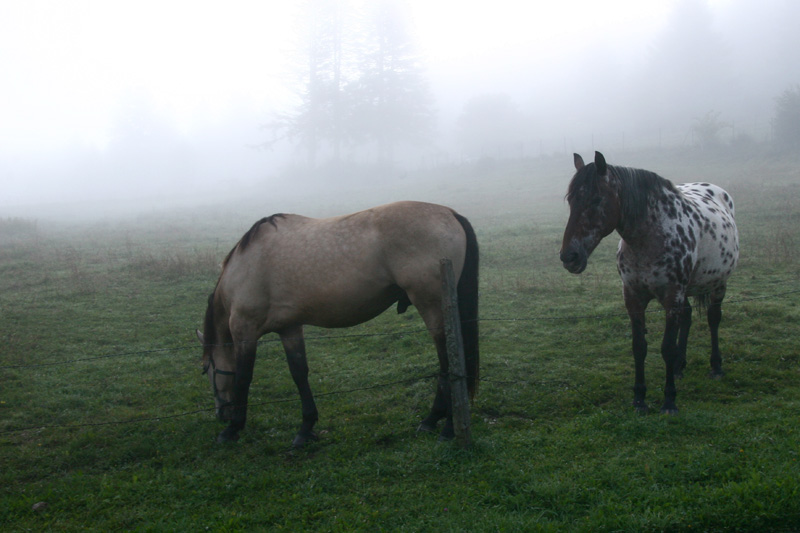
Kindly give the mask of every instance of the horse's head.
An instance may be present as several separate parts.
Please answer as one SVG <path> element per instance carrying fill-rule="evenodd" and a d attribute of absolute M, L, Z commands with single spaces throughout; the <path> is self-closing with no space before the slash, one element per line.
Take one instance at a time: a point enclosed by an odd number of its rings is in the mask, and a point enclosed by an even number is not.
<path fill-rule="evenodd" d="M 602 154 L 595 151 L 595 162 L 585 165 L 580 155 L 574 154 L 576 172 L 569 186 L 566 198 L 570 208 L 570 214 L 563 238 L 560 258 L 565 268 L 572 273 L 581 273 L 586 267 L 590 255 L 602 239 L 615 229 L 619 221 L 621 210 L 617 182 L 609 178 L 609 169 Z"/>
<path fill-rule="evenodd" d="M 226 422 L 232 420 L 232 407 L 234 403 L 234 391 L 235 365 L 232 346 L 228 344 L 206 344 L 205 335 L 198 330 L 196 333 L 203 347 L 203 373 L 207 375 L 213 391 L 215 402 L 216 414 L 219 420 Z"/>
<path fill-rule="evenodd" d="M 234 390 L 235 372 L 235 360 L 232 343 L 218 334 L 217 329 L 214 310 L 214 294 L 209 299 L 205 321 L 204 332 L 196 331 L 196 335 L 203 347 L 203 373 L 208 376 L 214 396 L 217 417 L 222 421 L 231 421 L 233 414 L 233 406 L 235 402 Z"/>

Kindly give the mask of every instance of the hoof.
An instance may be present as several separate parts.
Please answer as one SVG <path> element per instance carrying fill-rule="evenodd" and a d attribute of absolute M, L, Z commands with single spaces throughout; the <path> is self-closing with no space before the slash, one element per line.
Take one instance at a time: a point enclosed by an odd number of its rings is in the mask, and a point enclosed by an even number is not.
<path fill-rule="evenodd" d="M 292 445 L 293 448 L 301 448 L 309 442 L 314 441 L 319 441 L 319 436 L 312 432 L 305 435 L 298 433 L 293 440 Z"/>
<path fill-rule="evenodd" d="M 437 431 L 436 426 L 429 423 L 425 421 L 421 422 L 417 429 L 417 433 L 428 433 L 435 434 Z"/>
<path fill-rule="evenodd" d="M 632 404 L 637 414 L 642 415 L 647 415 L 649 412 L 649 407 L 645 402 L 641 401 L 636 401 Z"/>
<path fill-rule="evenodd" d="M 238 431 L 230 431 L 228 427 L 219 434 L 216 440 L 217 443 L 224 443 L 235 442 L 239 440 L 239 436 Z"/>
<path fill-rule="evenodd" d="M 448 442 L 453 440 L 454 439 L 454 435 L 453 434 L 449 434 L 441 433 L 438 438 L 439 443 L 440 442 Z"/>
<path fill-rule="evenodd" d="M 677 415 L 679 411 L 677 407 L 673 405 L 671 406 L 666 406 L 666 405 L 661 408 L 661 414 L 668 415 Z"/>
<path fill-rule="evenodd" d="M 725 373 L 721 370 L 712 370 L 709 375 L 710 378 L 716 380 L 720 380 L 724 377 Z"/>
<path fill-rule="evenodd" d="M 439 439 L 440 442 L 453 440 L 455 438 L 455 434 L 453 424 L 451 420 L 447 420 L 440 434 Z"/>

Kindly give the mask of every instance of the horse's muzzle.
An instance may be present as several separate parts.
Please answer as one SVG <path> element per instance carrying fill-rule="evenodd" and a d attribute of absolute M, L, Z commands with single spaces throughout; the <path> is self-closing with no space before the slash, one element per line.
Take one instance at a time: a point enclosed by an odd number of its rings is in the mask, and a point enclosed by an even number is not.
<path fill-rule="evenodd" d="M 583 248 L 573 247 L 569 247 L 560 253 L 560 258 L 565 269 L 574 274 L 579 274 L 585 270 L 588 261 L 588 257 Z"/>

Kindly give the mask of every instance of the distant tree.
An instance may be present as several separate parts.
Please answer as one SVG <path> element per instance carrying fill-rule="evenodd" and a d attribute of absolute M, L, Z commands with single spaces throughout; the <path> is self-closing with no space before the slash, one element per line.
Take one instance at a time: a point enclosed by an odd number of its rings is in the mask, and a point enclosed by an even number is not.
<path fill-rule="evenodd" d="M 724 12 L 728 14 L 720 20 L 720 30 L 737 38 L 731 40 L 731 57 L 735 57 L 737 71 L 747 73 L 736 78 L 739 106 L 750 120 L 754 114 L 771 113 L 774 100 L 770 101 L 769 96 L 774 96 L 774 91 L 800 81 L 800 63 L 797 52 L 800 48 L 800 32 L 797 27 L 800 20 L 800 2 L 783 0 L 729 0 L 724 3 Z M 768 109 L 757 108 L 762 101 Z"/>
<path fill-rule="evenodd" d="M 472 157 L 505 157 L 509 154 L 519 154 L 521 146 L 524 140 L 524 119 L 517 105 L 508 94 L 502 93 L 495 94 L 485 94 L 474 97 L 467 102 L 457 120 L 456 127 L 456 136 L 459 144 L 466 154 Z"/>
<path fill-rule="evenodd" d="M 393 0 L 381 0 L 370 5 L 372 9 L 367 15 L 365 33 L 360 52 L 358 78 L 351 84 L 349 93 L 353 106 L 352 136 L 358 140 L 377 143 L 379 161 L 385 162 L 393 160 L 395 146 L 403 144 L 419 144 L 429 139 L 435 116 L 432 97 L 420 58 L 416 52 L 400 2 Z"/>
<path fill-rule="evenodd" d="M 720 145 L 720 133 L 727 128 L 733 128 L 732 124 L 719 119 L 721 112 L 710 111 L 699 118 L 695 118 L 695 123 L 692 129 L 696 141 L 700 148 L 705 150 Z"/>
<path fill-rule="evenodd" d="M 800 85 L 796 85 L 795 87 L 787 89 L 776 99 L 775 108 L 775 114 L 773 120 L 773 124 L 775 139 L 776 143 L 780 146 L 786 148 L 796 149 L 800 148 Z"/>
<path fill-rule="evenodd" d="M 343 92 L 349 76 L 346 60 L 348 44 L 345 37 L 349 21 L 348 4 L 342 0 L 317 0 L 307 2 L 303 15 L 305 33 L 303 37 L 304 65 L 301 70 L 298 97 L 301 104 L 293 111 L 277 113 L 265 127 L 273 132 L 273 139 L 267 142 L 267 146 L 284 138 L 298 142 L 304 148 L 309 166 L 315 166 L 319 150 L 326 144 L 331 146 L 337 159 L 346 134 L 345 128 L 348 112 Z"/>
<path fill-rule="evenodd" d="M 376 143 L 380 160 L 391 160 L 394 149 L 398 144 L 420 142 L 429 134 L 433 123 L 433 102 L 419 58 L 415 53 L 412 40 L 397 1 L 383 0 L 363 4 L 345 0 L 317 0 L 309 2 L 304 25 L 306 29 L 304 60 L 298 94 L 299 105 L 296 109 L 276 115 L 265 128 L 273 130 L 273 140 L 267 146 L 284 138 L 299 142 L 306 152 L 308 164 L 314 167 L 320 150 L 328 147 L 337 161 L 344 145 Z"/>
<path fill-rule="evenodd" d="M 727 59 L 727 50 L 721 38 L 713 29 L 713 15 L 706 0 L 679 0 L 664 30 L 653 42 L 638 87 L 639 116 L 647 120 L 663 123 L 699 116 L 709 109 L 725 107 L 725 99 L 736 92 L 731 90 L 736 83 Z"/>

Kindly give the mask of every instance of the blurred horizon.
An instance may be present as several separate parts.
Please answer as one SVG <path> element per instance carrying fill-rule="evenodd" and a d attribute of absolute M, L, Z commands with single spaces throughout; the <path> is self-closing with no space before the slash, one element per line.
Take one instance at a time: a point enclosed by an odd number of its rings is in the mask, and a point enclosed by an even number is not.
<path fill-rule="evenodd" d="M 514 2 L 477 3 L 404 1 L 326 0 L 287 5 L 247 1 L 219 4 L 181 2 L 73 2 L 35 1 L 0 5 L 0 64 L 6 80 L 0 86 L 0 217 L 77 203 L 101 212 L 103 205 L 177 206 L 227 195 L 238 189 L 263 185 L 316 188 L 325 182 L 335 194 L 337 179 L 400 179 L 408 173 L 496 160 L 537 158 L 597 149 L 622 153 L 651 148 L 711 148 L 782 142 L 775 129 L 780 96 L 800 89 L 800 35 L 794 29 L 800 4 L 776 0 L 697 0 L 584 2 L 573 0 L 521 10 Z M 326 95 L 314 90 L 314 83 L 325 84 Z"/>

